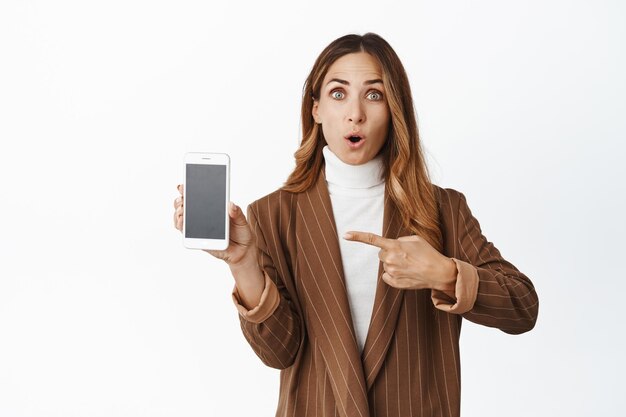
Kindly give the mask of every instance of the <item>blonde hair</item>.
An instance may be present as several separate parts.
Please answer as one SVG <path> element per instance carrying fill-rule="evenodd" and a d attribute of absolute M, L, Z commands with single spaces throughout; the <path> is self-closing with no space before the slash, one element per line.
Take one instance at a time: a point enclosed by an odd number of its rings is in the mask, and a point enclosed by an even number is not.
<path fill-rule="evenodd" d="M 381 66 L 383 83 L 385 87 L 391 117 L 387 139 L 381 151 L 383 155 L 385 184 L 388 195 L 401 214 L 403 225 L 412 233 L 425 239 L 437 250 L 442 251 L 442 235 L 439 225 L 439 212 L 435 187 L 431 182 L 420 141 L 410 87 L 405 69 L 396 53 L 382 37 L 372 32 L 364 35 L 351 34 L 339 38 L 330 43 L 320 54 L 304 84 L 301 110 L 302 142 L 295 154 L 296 166 L 281 189 L 296 193 L 305 191 L 315 184 L 324 165 L 322 149 L 327 144 L 320 126 L 313 120 L 312 109 L 314 100 L 319 100 L 322 82 L 330 66 L 339 58 L 350 53 L 365 52 L 376 58 Z"/>

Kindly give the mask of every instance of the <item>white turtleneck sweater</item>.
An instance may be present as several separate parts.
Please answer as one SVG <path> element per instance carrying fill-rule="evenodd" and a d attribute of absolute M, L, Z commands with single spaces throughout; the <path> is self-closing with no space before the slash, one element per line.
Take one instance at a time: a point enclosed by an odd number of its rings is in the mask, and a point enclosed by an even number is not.
<path fill-rule="evenodd" d="M 363 350 L 371 318 L 376 288 L 379 263 L 378 248 L 367 244 L 345 240 L 342 236 L 349 231 L 363 231 L 382 235 L 385 184 L 382 176 L 383 168 L 382 156 L 378 156 L 362 165 L 350 165 L 343 162 L 326 146 L 323 150 L 325 161 L 325 174 L 337 229 L 347 291 L 359 351 Z"/>

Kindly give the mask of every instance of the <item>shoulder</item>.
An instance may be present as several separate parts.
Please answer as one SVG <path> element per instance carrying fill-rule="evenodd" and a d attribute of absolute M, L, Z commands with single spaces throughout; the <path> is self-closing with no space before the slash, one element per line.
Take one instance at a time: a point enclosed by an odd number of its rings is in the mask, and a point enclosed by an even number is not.
<path fill-rule="evenodd" d="M 438 195 L 439 212 L 441 224 L 441 228 L 445 230 L 451 230 L 454 232 L 455 227 L 464 224 L 467 231 L 468 224 L 480 228 L 478 221 L 474 216 L 468 204 L 465 194 L 453 188 L 444 188 L 435 186 L 435 190 Z"/>
<path fill-rule="evenodd" d="M 281 189 L 277 189 L 277 190 L 258 199 L 249 204 L 249 208 L 252 208 L 255 212 L 268 211 L 272 211 L 276 209 L 283 208 L 293 205 L 296 199 L 296 194 L 291 192 L 285 191 Z"/>
<path fill-rule="evenodd" d="M 442 223 L 442 227 L 454 227 L 451 225 L 459 224 L 459 222 L 465 222 L 474 217 L 468 203 L 465 194 L 462 192 L 452 188 L 444 188 L 435 185 L 434 187 L 437 197 L 440 219 Z"/>
<path fill-rule="evenodd" d="M 287 242 L 295 242 L 294 234 L 295 230 L 297 199 L 298 194 L 279 189 L 256 200 L 249 204 L 247 212 L 247 219 L 257 237 L 271 239 L 275 247 L 280 246 Z"/>
<path fill-rule="evenodd" d="M 463 193 L 455 189 L 451 188 L 444 188 L 437 185 L 433 184 L 433 188 L 435 192 L 440 209 L 449 208 L 456 210 L 458 209 L 461 203 L 467 201 Z"/>
<path fill-rule="evenodd" d="M 258 199 L 249 204 L 248 209 L 248 215 L 252 214 L 260 223 L 266 223 L 265 220 L 269 220 L 269 223 L 289 224 L 296 205 L 297 198 L 297 194 L 279 189 Z"/>

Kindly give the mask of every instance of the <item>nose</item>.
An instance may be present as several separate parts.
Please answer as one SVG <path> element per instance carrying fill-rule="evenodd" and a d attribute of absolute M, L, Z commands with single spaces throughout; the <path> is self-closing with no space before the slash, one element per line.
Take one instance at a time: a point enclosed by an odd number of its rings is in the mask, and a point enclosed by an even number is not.
<path fill-rule="evenodd" d="M 349 122 L 354 123 L 363 123 L 365 120 L 365 113 L 363 109 L 361 101 L 357 99 L 353 100 L 347 109 L 347 117 Z"/>

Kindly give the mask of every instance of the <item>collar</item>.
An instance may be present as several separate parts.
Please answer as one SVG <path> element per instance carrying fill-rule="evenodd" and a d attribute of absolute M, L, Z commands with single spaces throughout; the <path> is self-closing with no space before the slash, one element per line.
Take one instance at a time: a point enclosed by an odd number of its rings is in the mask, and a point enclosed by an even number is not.
<path fill-rule="evenodd" d="M 330 149 L 327 145 L 323 149 L 323 153 L 325 160 L 325 176 L 328 183 L 345 188 L 361 189 L 373 187 L 384 183 L 383 172 L 383 164 L 382 155 L 377 156 L 371 160 L 361 165 L 350 165 L 340 160 Z"/>

